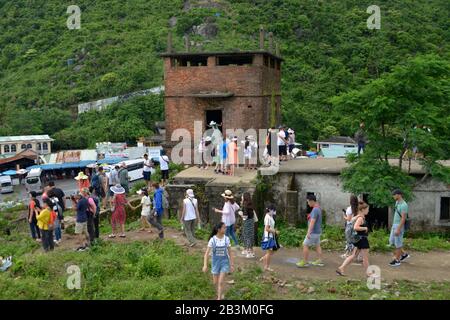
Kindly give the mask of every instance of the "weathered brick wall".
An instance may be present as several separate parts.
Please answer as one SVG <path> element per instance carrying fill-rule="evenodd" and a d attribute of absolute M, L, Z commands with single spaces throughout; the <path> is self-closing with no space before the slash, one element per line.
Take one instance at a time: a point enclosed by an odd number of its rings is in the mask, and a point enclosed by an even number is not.
<path fill-rule="evenodd" d="M 270 124 L 272 95 L 274 96 L 277 111 L 276 122 L 280 123 L 281 115 L 280 109 L 281 105 L 281 74 L 280 70 L 263 66 L 258 55 L 254 58 L 254 64 L 250 66 L 216 66 L 213 57 L 209 57 L 207 66 L 177 67 L 171 67 L 171 58 L 165 58 L 165 107 L 166 129 L 166 141 L 170 144 L 172 133 L 175 129 L 186 128 L 194 140 L 194 121 L 203 121 L 203 130 L 205 130 L 206 110 L 222 110 L 223 130 L 239 128 L 246 130 L 252 128 L 257 129 L 268 128 Z M 224 98 L 196 98 L 189 95 L 213 91 L 234 93 L 234 97 Z M 193 142 L 197 144 L 198 140 Z"/>

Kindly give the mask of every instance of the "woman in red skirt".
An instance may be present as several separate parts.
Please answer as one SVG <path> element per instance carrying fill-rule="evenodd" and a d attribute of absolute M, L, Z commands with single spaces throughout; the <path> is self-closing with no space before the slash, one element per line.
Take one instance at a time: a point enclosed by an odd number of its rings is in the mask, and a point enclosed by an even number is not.
<path fill-rule="evenodd" d="M 125 227 L 126 215 L 125 206 L 127 205 L 131 208 L 133 208 L 126 198 L 125 193 L 125 189 L 121 185 L 117 184 L 109 189 L 115 194 L 111 200 L 112 214 L 111 218 L 112 230 L 112 234 L 109 235 L 109 238 L 115 238 L 116 234 L 117 226 L 120 225 L 121 233 L 119 237 L 125 238 Z"/>

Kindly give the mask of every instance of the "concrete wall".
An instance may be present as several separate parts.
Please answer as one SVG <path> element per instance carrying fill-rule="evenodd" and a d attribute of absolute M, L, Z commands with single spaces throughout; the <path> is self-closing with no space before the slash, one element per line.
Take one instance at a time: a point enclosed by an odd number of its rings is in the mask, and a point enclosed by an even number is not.
<path fill-rule="evenodd" d="M 342 210 L 348 207 L 350 194 L 342 191 L 342 184 L 338 174 L 315 174 L 299 173 L 295 174 L 295 182 L 297 187 L 298 203 L 296 210 L 292 210 L 289 204 L 287 194 L 292 177 L 292 173 L 280 173 L 273 177 L 272 193 L 277 205 L 277 214 L 280 213 L 284 218 L 293 223 L 303 221 L 306 213 L 306 196 L 308 192 L 314 192 L 316 195 L 321 206 L 326 212 L 326 223 L 343 225 Z M 414 200 L 409 202 L 410 219 L 412 219 L 412 228 L 419 230 L 432 230 L 445 229 L 450 227 L 450 221 L 439 221 L 440 213 L 441 197 L 450 197 L 450 187 L 441 182 L 431 178 L 429 178 L 424 182 L 414 189 Z M 392 210 L 389 211 L 389 226 L 392 222 Z"/>

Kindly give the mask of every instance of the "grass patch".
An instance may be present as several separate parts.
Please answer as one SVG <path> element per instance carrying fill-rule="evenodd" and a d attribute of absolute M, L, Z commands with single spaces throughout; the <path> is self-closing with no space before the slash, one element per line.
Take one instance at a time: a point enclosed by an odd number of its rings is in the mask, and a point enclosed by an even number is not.
<path fill-rule="evenodd" d="M 14 251 L 15 262 L 12 268 L 7 272 L 0 274 L 0 299 L 151 299 L 211 299 L 214 295 L 214 289 L 211 283 L 209 274 L 205 275 L 201 272 L 202 256 L 194 254 L 188 254 L 173 242 L 169 240 L 162 242 L 156 240 L 151 242 L 137 242 L 126 244 L 115 244 L 107 242 L 101 242 L 89 251 L 83 253 L 66 251 L 57 251 L 46 254 L 19 255 Z M 69 290 L 66 286 L 68 275 L 66 271 L 69 265 L 79 265 L 82 274 L 80 290 Z"/>

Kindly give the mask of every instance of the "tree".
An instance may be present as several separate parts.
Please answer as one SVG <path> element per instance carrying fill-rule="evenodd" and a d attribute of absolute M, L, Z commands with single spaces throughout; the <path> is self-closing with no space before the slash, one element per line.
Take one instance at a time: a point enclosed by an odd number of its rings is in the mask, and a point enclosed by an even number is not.
<path fill-rule="evenodd" d="M 449 61 L 434 55 L 427 55 L 414 58 L 395 68 L 392 73 L 386 74 L 362 87 L 332 99 L 332 103 L 339 112 L 356 115 L 365 122 L 369 143 L 364 153 L 360 158 L 348 157 L 349 167 L 342 175 L 345 190 L 358 193 L 364 192 L 369 193 L 373 204 L 383 206 L 390 200 L 389 191 L 396 187 L 401 187 L 409 197 L 416 181 L 408 177 L 408 168 L 404 165 L 403 158 L 407 150 L 417 147 L 424 156 L 419 161 L 426 173 L 425 177 L 431 175 L 442 180 L 446 183 L 450 183 L 450 169 L 441 165 L 439 161 L 449 157 L 450 126 L 449 122 L 450 106 L 450 65 Z M 389 163 L 394 158 L 397 168 L 393 168 Z"/>

